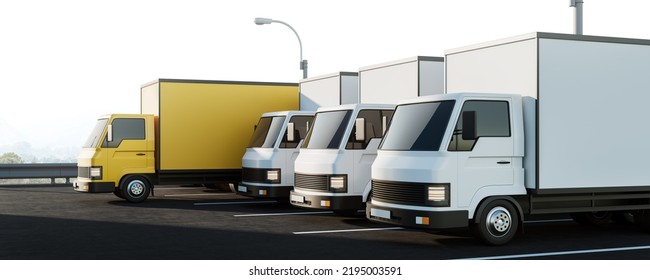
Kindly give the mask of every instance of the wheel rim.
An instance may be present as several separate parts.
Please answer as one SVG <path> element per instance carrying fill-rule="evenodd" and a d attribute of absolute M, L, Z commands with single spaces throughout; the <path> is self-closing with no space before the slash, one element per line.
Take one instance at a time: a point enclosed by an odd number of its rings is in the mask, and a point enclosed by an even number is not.
<path fill-rule="evenodd" d="M 488 231 L 492 236 L 497 237 L 501 237 L 507 234 L 510 229 L 512 224 L 512 220 L 511 215 L 508 210 L 503 207 L 499 206 L 492 209 L 487 215 L 486 224 Z"/>
<path fill-rule="evenodd" d="M 127 190 L 129 194 L 135 197 L 140 197 L 138 196 L 144 195 L 143 194 L 145 190 L 145 184 L 143 181 L 139 180 L 134 180 L 128 183 Z"/>

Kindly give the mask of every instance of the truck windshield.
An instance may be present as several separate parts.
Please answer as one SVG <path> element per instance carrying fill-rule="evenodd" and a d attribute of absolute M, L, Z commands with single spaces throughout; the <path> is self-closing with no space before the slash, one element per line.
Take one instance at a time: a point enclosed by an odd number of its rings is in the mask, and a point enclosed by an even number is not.
<path fill-rule="evenodd" d="M 100 141 L 100 139 L 108 121 L 107 117 L 106 119 L 99 119 L 96 124 L 90 135 L 83 146 L 85 148 L 97 148 Z"/>
<path fill-rule="evenodd" d="M 402 105 L 397 107 L 388 131 L 384 138 L 383 142 L 380 149 L 387 150 L 438 151 L 450 119 L 451 114 L 453 110 L 455 101 L 449 100 L 450 101 L 432 102 Z"/>
<path fill-rule="evenodd" d="M 251 148 L 272 148 L 277 140 L 283 125 L 285 118 L 284 116 L 278 116 L 276 117 L 265 117 L 261 118 L 256 127 L 248 147 Z"/>
<path fill-rule="evenodd" d="M 313 127 L 309 132 L 302 147 L 312 149 L 338 149 L 340 146 L 352 112 L 351 110 L 320 112 L 316 114 Z"/>

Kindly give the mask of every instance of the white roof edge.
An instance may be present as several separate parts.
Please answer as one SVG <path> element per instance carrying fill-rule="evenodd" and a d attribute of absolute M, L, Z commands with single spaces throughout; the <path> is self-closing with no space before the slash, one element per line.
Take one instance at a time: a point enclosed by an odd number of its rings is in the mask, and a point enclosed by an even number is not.
<path fill-rule="evenodd" d="M 338 77 L 345 76 L 358 76 L 358 72 L 344 71 L 338 71 L 340 72 L 336 72 L 328 74 L 327 74 L 311 77 L 305 79 L 301 79 L 299 82 L 300 84 L 313 81 L 325 79 Z"/>
<path fill-rule="evenodd" d="M 504 38 L 490 41 L 466 46 L 447 50 L 444 51 L 445 55 L 460 53 L 494 46 L 507 44 L 534 39 L 538 37 L 538 32 L 532 32 L 534 33 L 529 33 L 521 35 Z"/>
<path fill-rule="evenodd" d="M 415 56 L 406 58 L 403 59 L 395 60 L 387 62 L 361 67 L 359 68 L 359 72 L 387 67 L 402 64 L 419 61 L 437 61 L 442 62 L 444 61 L 444 57 L 429 56 Z"/>

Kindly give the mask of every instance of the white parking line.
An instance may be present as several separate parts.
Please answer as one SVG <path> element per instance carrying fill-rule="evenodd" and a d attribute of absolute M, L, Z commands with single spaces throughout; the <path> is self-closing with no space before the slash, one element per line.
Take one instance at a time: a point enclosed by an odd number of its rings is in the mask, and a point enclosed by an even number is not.
<path fill-rule="evenodd" d="M 272 203 L 277 203 L 277 201 L 244 201 L 242 202 L 221 202 L 201 203 L 194 203 L 194 206 L 217 205 L 228 205 L 247 204 L 253 204 Z"/>
<path fill-rule="evenodd" d="M 402 227 L 390 227 L 386 228 L 369 228 L 357 229 L 337 230 L 333 230 L 315 231 L 295 232 L 292 233 L 298 235 L 311 234 L 334 233 L 353 232 L 374 231 L 395 230 L 405 229 Z"/>
<path fill-rule="evenodd" d="M 333 214 L 333 212 L 331 211 L 321 211 L 319 212 L 300 212 L 280 213 L 276 213 L 256 214 L 246 214 L 232 215 L 235 217 L 253 217 L 272 216 L 279 216 L 300 215 L 306 215 L 327 214 Z"/>
<path fill-rule="evenodd" d="M 209 193 L 205 194 L 201 193 L 203 194 L 172 194 L 164 195 L 164 197 L 177 197 L 194 196 L 220 196 L 231 195 L 234 193 Z"/>
<path fill-rule="evenodd" d="M 608 252 L 623 251 L 642 250 L 646 250 L 650 249 L 650 246 L 637 246 L 633 247 L 608 248 L 600 249 L 591 249 L 585 250 L 565 251 L 555 252 L 539 253 L 523 254 L 515 255 L 493 256 L 486 257 L 468 258 L 461 260 L 486 260 L 509 259 L 522 258 L 543 257 L 548 256 L 569 255 L 584 254 L 599 253 Z"/>

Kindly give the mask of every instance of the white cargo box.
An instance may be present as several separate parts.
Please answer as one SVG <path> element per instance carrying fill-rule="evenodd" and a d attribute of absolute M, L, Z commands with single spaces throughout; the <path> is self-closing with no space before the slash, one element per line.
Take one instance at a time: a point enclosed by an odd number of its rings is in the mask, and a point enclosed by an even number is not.
<path fill-rule="evenodd" d="M 359 91 L 361 103 L 395 103 L 400 100 L 405 99 L 428 95 L 440 94 L 444 94 L 444 59 L 440 57 L 417 56 L 410 58 L 359 68 Z"/>
<path fill-rule="evenodd" d="M 540 192 L 559 192 L 567 188 L 590 188 L 650 186 L 650 124 L 647 113 L 650 102 L 650 40 L 644 40 L 545 33 L 533 33 L 520 36 L 447 51 L 445 55 L 446 65 L 446 92 L 481 92 L 514 93 L 537 98 L 536 106 L 524 107 L 526 137 L 525 176 L 527 188 L 533 188 Z"/>
<path fill-rule="evenodd" d="M 359 103 L 358 78 L 358 73 L 354 72 L 339 72 L 331 74 L 304 79 L 300 81 L 300 110 L 315 111 L 320 107 L 328 107 L 346 104 L 354 104 Z"/>

